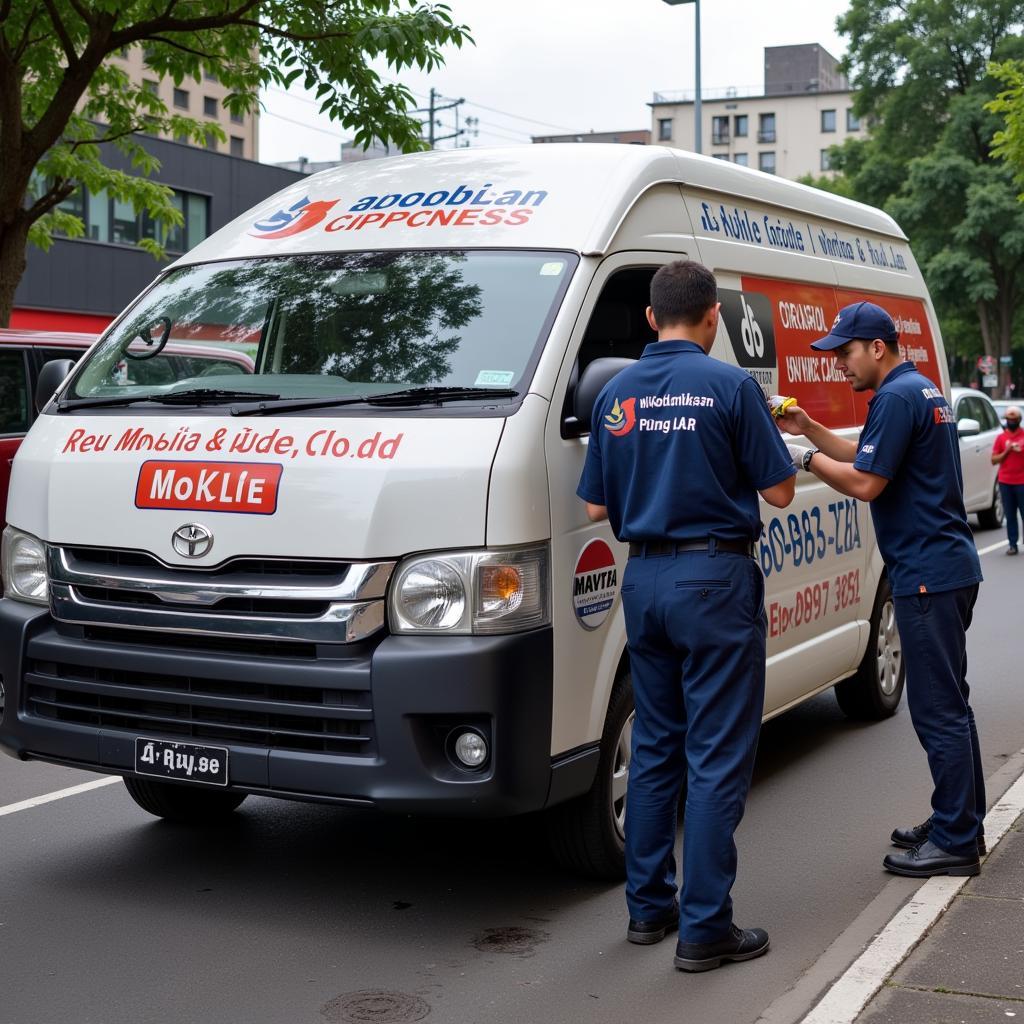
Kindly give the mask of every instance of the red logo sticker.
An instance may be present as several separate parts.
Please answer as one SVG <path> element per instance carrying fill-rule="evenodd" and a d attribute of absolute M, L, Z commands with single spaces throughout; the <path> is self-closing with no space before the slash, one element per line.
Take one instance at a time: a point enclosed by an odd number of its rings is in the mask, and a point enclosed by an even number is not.
<path fill-rule="evenodd" d="M 140 469 L 135 498 L 136 507 L 143 509 L 166 509 L 270 515 L 276 513 L 279 482 L 284 468 L 277 464 L 182 461 L 146 461 Z"/>

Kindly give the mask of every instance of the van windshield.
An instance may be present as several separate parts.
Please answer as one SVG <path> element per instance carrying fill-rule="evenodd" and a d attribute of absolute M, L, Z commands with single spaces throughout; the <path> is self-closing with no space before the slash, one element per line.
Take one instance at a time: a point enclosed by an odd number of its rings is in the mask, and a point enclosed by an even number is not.
<path fill-rule="evenodd" d="M 65 397 L 76 399 L 155 399 L 204 395 L 204 402 L 264 396 L 283 402 L 292 399 L 350 399 L 410 388 L 482 389 L 526 391 L 542 345 L 578 259 L 569 253 L 477 250 L 321 254 L 229 261 L 182 267 L 158 281 L 81 364 Z"/>

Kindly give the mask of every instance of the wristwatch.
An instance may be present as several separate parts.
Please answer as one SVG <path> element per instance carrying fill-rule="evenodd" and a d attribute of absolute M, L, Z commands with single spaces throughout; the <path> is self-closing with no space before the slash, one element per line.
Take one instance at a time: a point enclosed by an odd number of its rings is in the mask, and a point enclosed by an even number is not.
<path fill-rule="evenodd" d="M 815 448 L 811 448 L 806 451 L 802 459 L 802 469 L 805 471 L 809 471 L 812 457 L 820 450 Z"/>

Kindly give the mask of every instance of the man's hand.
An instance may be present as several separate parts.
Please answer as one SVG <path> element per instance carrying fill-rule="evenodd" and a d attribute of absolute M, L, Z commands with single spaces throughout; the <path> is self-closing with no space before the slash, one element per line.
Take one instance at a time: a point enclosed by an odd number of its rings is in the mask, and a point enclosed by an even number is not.
<path fill-rule="evenodd" d="M 794 466 L 798 470 L 802 470 L 804 457 L 809 449 L 803 446 L 787 443 L 786 446 Z"/>
<path fill-rule="evenodd" d="M 791 406 L 784 414 L 776 418 L 776 422 L 780 430 L 793 436 L 805 436 L 811 427 L 812 421 L 808 414 L 799 406 Z"/>

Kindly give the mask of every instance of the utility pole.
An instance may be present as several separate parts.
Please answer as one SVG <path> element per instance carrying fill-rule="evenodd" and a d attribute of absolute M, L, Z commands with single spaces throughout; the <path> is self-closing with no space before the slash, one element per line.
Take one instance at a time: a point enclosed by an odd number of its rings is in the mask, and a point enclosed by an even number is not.
<path fill-rule="evenodd" d="M 463 98 L 446 102 L 438 102 L 446 99 L 431 86 L 429 97 L 429 107 L 411 111 L 409 113 L 427 113 L 429 119 L 425 122 L 427 129 L 427 140 L 432 151 L 438 142 L 459 138 L 467 133 L 467 128 L 459 128 L 459 107 L 467 101 Z M 453 133 L 438 136 L 435 130 L 442 125 L 437 116 L 441 111 L 455 110 L 455 129 Z M 477 123 L 476 119 L 466 118 L 466 124 Z M 477 134 L 476 130 L 472 130 L 471 134 Z"/>

